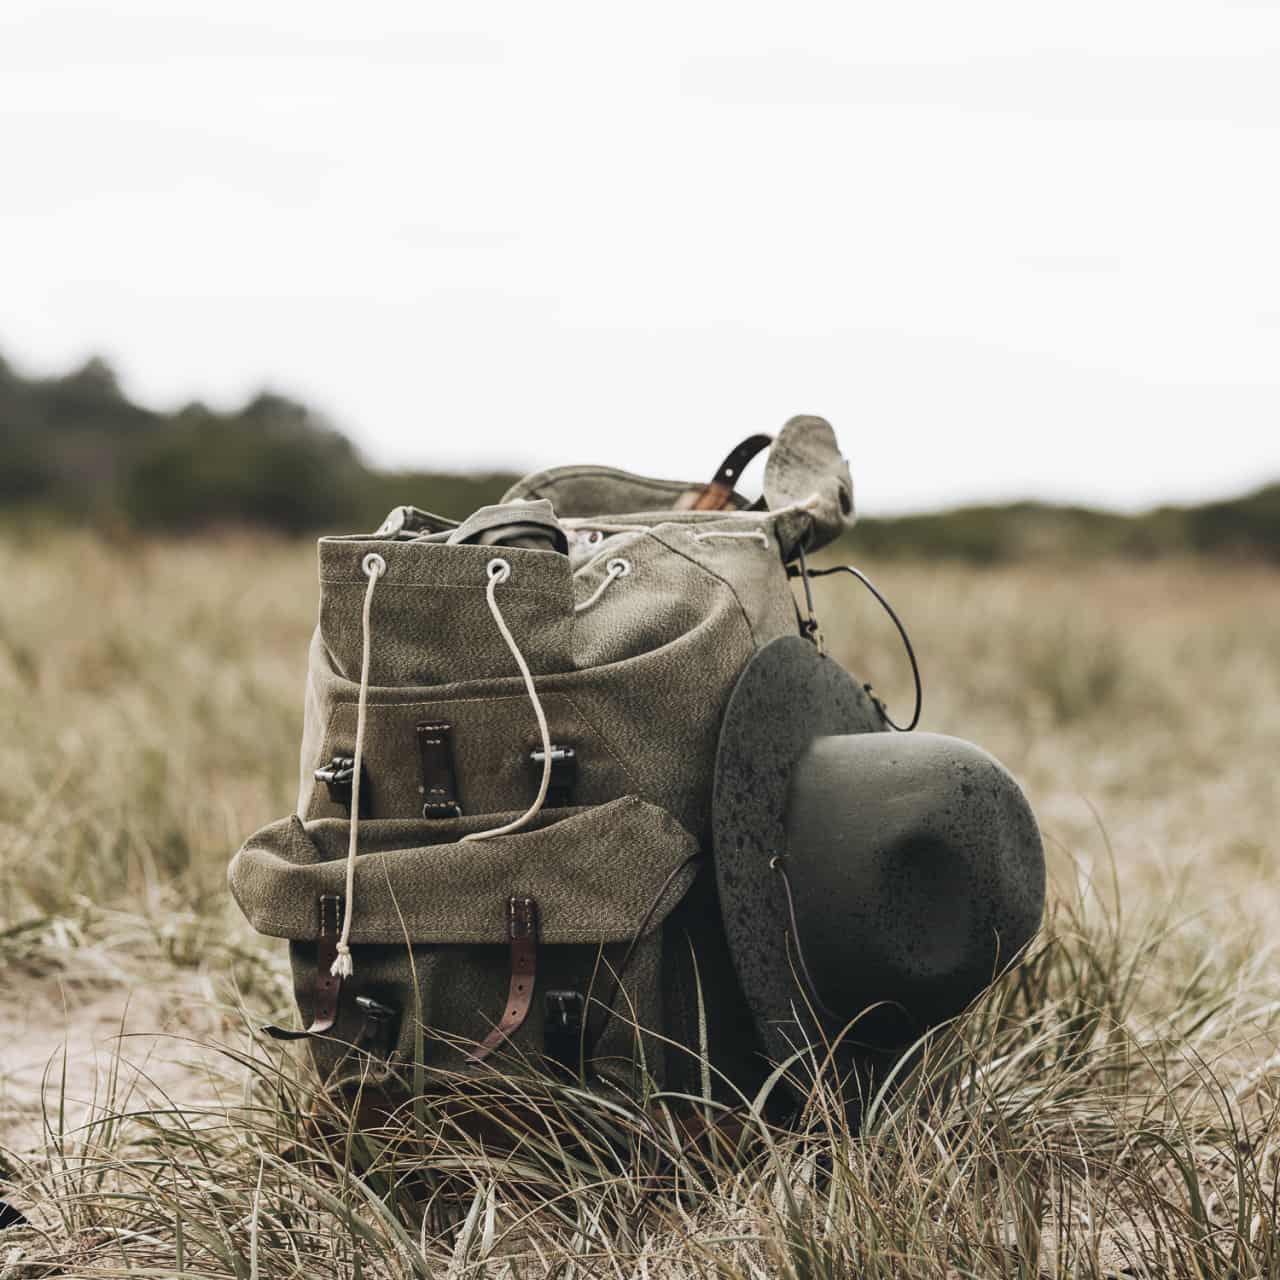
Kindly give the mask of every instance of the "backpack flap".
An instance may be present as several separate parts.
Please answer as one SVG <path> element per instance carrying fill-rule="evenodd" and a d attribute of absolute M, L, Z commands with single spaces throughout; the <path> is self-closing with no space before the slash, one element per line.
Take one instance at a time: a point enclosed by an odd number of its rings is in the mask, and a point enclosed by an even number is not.
<path fill-rule="evenodd" d="M 491 840 L 462 842 L 463 835 L 491 827 L 498 815 L 476 815 L 433 822 L 385 818 L 361 823 L 350 935 L 356 972 L 342 984 L 333 1030 L 312 1045 L 322 1071 L 332 1074 L 360 1041 L 366 1024 L 360 999 L 400 1011 L 398 1041 L 390 1058 L 410 1063 L 421 1040 L 424 1063 L 456 1071 L 479 1044 L 538 1056 L 546 1051 L 548 1006 L 559 1017 L 566 992 L 577 992 L 583 1009 L 611 1010 L 608 1029 L 616 1053 L 635 1036 L 628 1024 L 662 1032 L 661 927 L 694 881 L 700 860 L 697 842 L 666 810 L 631 796 L 607 804 L 544 816 L 545 824 Z M 296 816 L 261 829 L 237 854 L 230 868 L 231 893 L 257 931 L 291 940 L 298 998 L 304 1017 L 315 1017 L 316 962 L 325 952 L 322 904 L 344 895 L 348 822 L 335 818 L 303 823 Z M 517 987 L 525 1004 L 514 1026 L 507 1026 Z M 585 1038 L 588 1058 L 606 1028 L 598 1024 Z M 649 1068 L 661 1067 L 661 1047 L 648 1048 Z"/>

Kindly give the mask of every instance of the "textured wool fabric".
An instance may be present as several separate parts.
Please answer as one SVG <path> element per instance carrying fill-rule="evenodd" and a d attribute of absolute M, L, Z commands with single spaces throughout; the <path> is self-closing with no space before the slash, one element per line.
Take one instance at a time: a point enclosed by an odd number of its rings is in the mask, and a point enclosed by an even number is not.
<path fill-rule="evenodd" d="M 353 754 L 362 652 L 361 612 L 368 584 L 361 563 L 373 551 L 386 562 L 370 603 L 370 680 L 363 747 L 362 819 L 351 916 L 353 975 L 344 984 L 336 1027 L 311 1046 L 319 1068 L 333 1080 L 370 1067 L 392 1076 L 417 1067 L 458 1069 L 460 1043 L 482 1039 L 503 1013 L 509 975 L 505 904 L 513 894 L 536 898 L 541 918 L 536 999 L 507 1051 L 535 1060 L 542 1047 L 545 992 L 561 988 L 590 993 L 586 1053 L 596 1071 L 697 1086 L 700 1024 L 706 1027 L 714 1068 L 743 1083 L 757 1068 L 758 1045 L 732 973 L 708 859 L 712 770 L 723 711 L 740 671 L 759 646 L 797 631 L 797 614 L 785 566 L 798 548 L 823 545 L 852 521 L 852 485 L 830 427 L 819 418 L 796 418 L 783 427 L 765 467 L 766 510 L 688 510 L 702 486 L 591 467 L 563 468 L 528 478 L 459 525 L 409 506 L 396 508 L 375 534 L 320 539 L 320 615 L 307 678 L 297 815 L 252 836 L 231 865 L 231 887 L 246 916 L 263 932 L 290 940 L 300 1014 L 311 1017 L 319 895 L 343 893 L 348 818 L 313 774 L 334 756 Z M 541 744 L 533 706 L 486 597 L 494 558 L 510 566 L 492 596 L 531 670 L 553 743 L 574 748 L 577 767 L 571 808 L 546 810 L 528 829 L 478 843 L 461 837 L 497 827 L 524 811 L 538 790 L 530 753 Z M 461 818 L 424 819 L 417 725 L 448 723 Z M 508 524 L 539 525 L 567 538 L 568 552 L 472 544 Z M 363 993 L 402 1011 L 392 1045 L 373 1046 L 353 1000 Z"/>

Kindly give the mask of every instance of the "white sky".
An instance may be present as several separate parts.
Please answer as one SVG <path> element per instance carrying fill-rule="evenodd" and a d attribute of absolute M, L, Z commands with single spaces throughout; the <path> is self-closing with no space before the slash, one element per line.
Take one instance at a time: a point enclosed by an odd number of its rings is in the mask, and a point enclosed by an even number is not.
<path fill-rule="evenodd" d="M 861 509 L 884 511 L 1026 494 L 1129 506 L 1232 492 L 1280 474 L 1280 4 L 1140 0 L 1097 3 L 553 4 L 328 3 L 0 0 L 0 350 L 29 372 L 53 372 L 95 350 L 117 361 L 130 394 L 165 407 L 196 396 L 226 406 L 266 382 L 324 409 L 380 463 L 427 467 L 515 467 L 596 460 L 661 474 L 701 477 L 737 439 L 805 411 L 830 417 L 853 464 Z"/>

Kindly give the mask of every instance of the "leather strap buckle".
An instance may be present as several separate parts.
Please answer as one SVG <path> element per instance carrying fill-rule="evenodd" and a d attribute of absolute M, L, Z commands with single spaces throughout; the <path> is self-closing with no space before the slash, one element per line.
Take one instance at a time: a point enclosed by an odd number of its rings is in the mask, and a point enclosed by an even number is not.
<path fill-rule="evenodd" d="M 577 776 L 576 752 L 572 746 L 553 744 L 551 750 L 551 776 L 544 808 L 562 808 L 573 805 L 573 792 Z M 529 756 L 529 764 L 536 781 L 540 783 L 544 762 L 544 752 L 540 747 L 532 750 Z"/>
<path fill-rule="evenodd" d="M 330 802 L 343 807 L 350 816 L 354 778 L 354 756 L 335 754 L 328 763 L 314 771 L 315 780 L 326 785 Z M 360 818 L 370 816 L 370 790 L 367 773 L 362 767 L 360 794 Z"/>
<path fill-rule="evenodd" d="M 400 1014 L 398 1009 L 367 995 L 355 996 L 355 1003 L 364 1015 L 364 1021 L 355 1043 L 370 1052 L 387 1056 L 392 1048 Z"/>
<path fill-rule="evenodd" d="M 507 935 L 510 943 L 511 969 L 508 997 L 502 1018 L 481 1043 L 465 1058 L 470 1064 L 482 1061 L 520 1029 L 530 1012 L 536 978 L 536 964 L 539 918 L 537 904 L 533 898 L 513 896 L 507 902 Z"/>
<path fill-rule="evenodd" d="M 581 1051 L 585 1006 L 584 996 L 579 990 L 549 990 L 545 996 L 544 1057 L 570 1070 L 577 1070 Z"/>
<path fill-rule="evenodd" d="M 445 722 L 423 722 L 415 726 L 421 766 L 421 784 L 419 790 L 423 797 L 422 816 L 428 820 L 462 816 L 462 811 L 458 798 L 452 746 L 452 726 Z"/>
<path fill-rule="evenodd" d="M 319 933 L 316 946 L 316 973 L 313 994 L 312 1020 L 309 1026 L 300 1030 L 267 1025 L 260 1028 L 264 1033 L 279 1041 L 293 1041 L 321 1035 L 331 1030 L 336 1023 L 342 980 L 330 971 L 337 956 L 337 942 L 341 929 L 344 901 L 340 895 L 323 895 L 318 899 Z"/>

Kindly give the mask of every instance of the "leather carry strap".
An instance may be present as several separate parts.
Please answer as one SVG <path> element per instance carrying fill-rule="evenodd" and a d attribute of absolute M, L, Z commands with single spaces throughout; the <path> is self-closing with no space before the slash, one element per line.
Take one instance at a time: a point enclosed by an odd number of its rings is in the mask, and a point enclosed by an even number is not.
<path fill-rule="evenodd" d="M 452 747 L 452 726 L 445 722 L 423 722 L 416 725 L 421 771 L 422 816 L 428 819 L 460 817 L 462 813 L 458 798 Z"/>
<path fill-rule="evenodd" d="M 319 921 L 319 934 L 316 946 L 316 974 L 313 992 L 313 1016 L 310 1026 L 301 1030 L 284 1028 L 273 1025 L 261 1027 L 264 1033 L 279 1041 L 293 1041 L 323 1034 L 332 1029 L 336 1022 L 342 980 L 330 972 L 337 955 L 337 942 L 341 928 L 344 899 L 338 895 L 323 895 L 318 899 Z"/>
<path fill-rule="evenodd" d="M 475 1063 L 483 1060 L 521 1028 L 530 1010 L 536 978 L 536 960 L 539 916 L 535 900 L 530 897 L 511 897 L 507 905 L 507 933 L 510 944 L 511 968 L 509 993 L 502 1018 L 478 1047 L 467 1055 L 466 1062 Z"/>
<path fill-rule="evenodd" d="M 691 509 L 697 511 L 712 511 L 725 509 L 731 500 L 735 484 L 749 463 L 772 444 L 773 436 L 766 434 L 756 434 L 745 439 L 732 450 L 721 464 L 711 482 L 693 504 Z"/>

